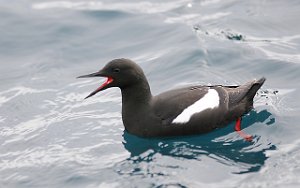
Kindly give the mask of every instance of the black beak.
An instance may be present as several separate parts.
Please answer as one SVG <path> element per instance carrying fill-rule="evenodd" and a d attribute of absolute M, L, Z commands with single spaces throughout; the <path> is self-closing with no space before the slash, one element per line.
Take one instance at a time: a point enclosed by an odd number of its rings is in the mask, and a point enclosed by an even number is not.
<path fill-rule="evenodd" d="M 104 90 L 104 89 L 108 88 L 108 85 L 113 82 L 113 78 L 109 76 L 107 76 L 100 71 L 98 72 L 89 74 L 80 76 L 76 78 L 81 78 L 96 77 L 106 77 L 107 79 L 103 84 L 94 91 L 91 93 L 86 97 L 84 98 L 86 99 L 94 95 L 100 91 Z"/>
<path fill-rule="evenodd" d="M 101 71 L 99 71 L 97 72 L 85 75 L 79 76 L 76 78 L 81 78 L 96 77 L 105 77 Z"/>

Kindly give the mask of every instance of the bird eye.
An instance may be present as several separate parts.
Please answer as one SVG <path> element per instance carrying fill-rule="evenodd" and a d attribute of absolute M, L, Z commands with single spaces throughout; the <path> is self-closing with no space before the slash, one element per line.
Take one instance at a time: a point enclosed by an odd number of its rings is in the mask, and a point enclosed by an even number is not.
<path fill-rule="evenodd" d="M 118 68 L 114 68 L 113 71 L 115 73 L 119 73 L 120 71 L 120 69 Z"/>

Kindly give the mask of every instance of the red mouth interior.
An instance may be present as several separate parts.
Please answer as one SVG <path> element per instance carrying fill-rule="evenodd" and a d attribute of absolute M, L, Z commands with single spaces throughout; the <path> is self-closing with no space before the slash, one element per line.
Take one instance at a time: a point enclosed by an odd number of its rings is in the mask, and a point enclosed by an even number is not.
<path fill-rule="evenodd" d="M 111 77 L 107 77 L 107 80 L 99 87 L 94 91 L 88 95 L 85 99 L 90 97 L 94 95 L 100 91 L 106 86 L 113 82 L 113 78 Z"/>
<path fill-rule="evenodd" d="M 103 88 L 109 84 L 113 82 L 113 78 L 111 77 L 107 77 L 107 79 L 100 87 L 95 90 L 96 92 L 97 90 L 97 92 L 102 90 L 102 88 Z"/>

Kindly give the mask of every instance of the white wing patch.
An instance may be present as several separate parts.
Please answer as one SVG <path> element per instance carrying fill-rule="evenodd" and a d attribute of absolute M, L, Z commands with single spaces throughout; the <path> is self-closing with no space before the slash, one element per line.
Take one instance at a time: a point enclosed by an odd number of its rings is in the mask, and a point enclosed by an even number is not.
<path fill-rule="evenodd" d="M 218 92 L 214 89 L 209 89 L 207 93 L 200 99 L 182 111 L 172 122 L 172 123 L 176 123 L 180 124 L 187 123 L 194 114 L 198 113 L 207 109 L 211 109 L 219 106 L 219 97 Z"/>

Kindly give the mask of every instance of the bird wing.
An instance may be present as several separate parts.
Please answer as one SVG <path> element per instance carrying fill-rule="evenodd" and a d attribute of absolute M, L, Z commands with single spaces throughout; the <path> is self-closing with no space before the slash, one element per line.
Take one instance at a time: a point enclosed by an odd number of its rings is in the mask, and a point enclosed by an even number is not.
<path fill-rule="evenodd" d="M 168 91 L 160 94 L 154 97 L 152 103 L 155 115 L 159 117 L 163 122 L 165 124 L 169 124 L 176 117 L 185 109 L 192 104 L 203 97 L 208 91 L 209 87 L 207 86 L 192 86 L 190 87 L 189 87 L 178 89 Z"/>
<path fill-rule="evenodd" d="M 208 86 L 192 86 L 184 88 L 178 89 L 173 90 L 165 92 L 154 97 L 152 102 L 152 106 L 154 110 L 154 114 L 160 118 L 164 124 L 169 124 L 180 114 L 188 107 L 200 99 L 205 96 L 209 89 L 214 89 L 217 91 L 220 98 L 220 104 L 225 111 L 230 110 L 240 105 L 244 105 L 245 99 L 247 100 L 249 107 L 253 105 L 253 98 L 258 90 L 264 82 L 266 78 L 262 78 L 259 80 L 254 80 L 246 83 L 242 85 L 224 86 L 220 85 Z"/>

